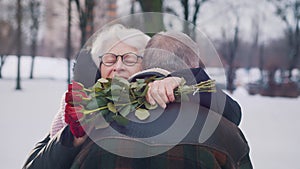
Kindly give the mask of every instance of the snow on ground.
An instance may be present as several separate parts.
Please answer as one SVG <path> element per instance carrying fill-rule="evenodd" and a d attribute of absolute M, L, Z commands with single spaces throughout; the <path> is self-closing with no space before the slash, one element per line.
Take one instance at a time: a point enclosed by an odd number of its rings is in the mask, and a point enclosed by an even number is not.
<path fill-rule="evenodd" d="M 36 61 L 35 74 L 36 79 L 32 80 L 28 80 L 29 74 L 30 57 L 22 57 L 22 74 L 21 91 L 15 91 L 16 65 L 17 57 L 9 56 L 3 68 L 3 74 L 4 78 L 0 80 L 0 110 L 1 119 L 0 126 L 2 133 L 2 137 L 0 147 L 1 168 L 10 169 L 16 169 L 21 168 L 30 151 L 36 143 L 46 136 L 52 119 L 57 110 L 62 93 L 66 90 L 66 61 L 62 59 L 42 58 L 38 57 Z M 248 141 L 251 149 L 251 158 L 255 169 L 298 169 L 297 161 L 299 156 L 300 148 L 300 134 L 299 136 L 300 125 L 299 121 L 300 115 L 299 107 L 300 97 L 296 99 L 263 97 L 258 95 L 253 96 L 249 96 L 244 87 L 239 87 L 231 96 L 240 103 L 243 113 L 242 122 L 240 126 Z M 257 78 L 254 73 L 250 79 Z M 244 81 L 242 78 L 237 80 Z"/>

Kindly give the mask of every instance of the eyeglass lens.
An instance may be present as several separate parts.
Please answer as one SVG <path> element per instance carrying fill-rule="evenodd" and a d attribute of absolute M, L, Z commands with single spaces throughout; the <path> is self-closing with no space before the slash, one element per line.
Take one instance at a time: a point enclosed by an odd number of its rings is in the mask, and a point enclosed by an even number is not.
<path fill-rule="evenodd" d="M 117 61 L 118 56 L 120 56 L 122 60 L 122 62 L 126 65 L 130 66 L 136 64 L 138 59 L 138 56 L 136 54 L 132 53 L 128 53 L 121 55 L 116 55 L 112 53 L 107 53 L 102 56 L 102 60 L 103 64 L 108 65 L 106 66 L 110 66 L 116 63 Z"/>

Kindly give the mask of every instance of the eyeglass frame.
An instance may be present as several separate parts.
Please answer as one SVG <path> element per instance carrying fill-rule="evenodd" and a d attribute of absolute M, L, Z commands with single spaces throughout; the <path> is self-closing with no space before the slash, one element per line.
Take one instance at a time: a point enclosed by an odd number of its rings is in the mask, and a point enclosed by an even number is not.
<path fill-rule="evenodd" d="M 105 53 L 99 56 L 100 62 L 101 63 L 102 63 L 106 66 L 112 66 L 118 61 L 118 57 L 121 57 L 121 60 L 124 65 L 129 66 L 133 66 L 137 63 L 139 58 L 141 58 L 143 57 L 132 52 L 125 53 L 120 55 L 121 54 L 117 55 L 119 54 L 109 53 L 110 52 L 106 53 Z M 124 64 L 124 59 L 123 57 L 128 54 L 132 54 L 136 56 L 137 56 L 136 62 L 135 63 L 131 65 L 131 64 L 129 65 L 125 63 Z M 104 63 L 102 57 L 103 59 L 104 54 L 105 56 L 106 54 L 110 54 L 114 56 L 115 56 L 116 60 L 113 64 L 109 65 L 108 65 Z"/>

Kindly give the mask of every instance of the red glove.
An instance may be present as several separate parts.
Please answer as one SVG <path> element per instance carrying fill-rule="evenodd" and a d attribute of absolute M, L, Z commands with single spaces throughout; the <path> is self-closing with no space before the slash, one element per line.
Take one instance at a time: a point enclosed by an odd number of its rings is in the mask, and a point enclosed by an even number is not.
<path fill-rule="evenodd" d="M 69 125 L 71 133 L 77 138 L 79 137 L 83 137 L 85 134 L 85 132 L 81 124 L 80 123 L 79 119 L 80 119 L 85 115 L 80 111 L 84 109 L 83 108 L 82 106 L 76 106 L 69 104 L 68 103 L 65 107 L 65 122 Z"/>
<path fill-rule="evenodd" d="M 65 107 L 65 115 L 64 113 L 65 118 L 65 122 L 69 125 L 71 133 L 77 138 L 79 137 L 83 137 L 86 134 L 79 120 L 80 119 L 85 115 L 82 113 L 83 107 L 80 105 L 79 105 L 83 100 L 84 99 L 88 97 L 84 91 L 83 92 L 83 87 L 81 84 L 74 82 L 71 84 L 69 84 L 68 89 L 68 91 L 65 96 L 65 102 L 67 103 Z"/>

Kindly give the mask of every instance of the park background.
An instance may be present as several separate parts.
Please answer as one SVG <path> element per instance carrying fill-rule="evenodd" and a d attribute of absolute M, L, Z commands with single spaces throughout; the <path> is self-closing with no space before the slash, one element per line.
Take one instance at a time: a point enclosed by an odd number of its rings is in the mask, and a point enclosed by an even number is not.
<path fill-rule="evenodd" d="M 142 12 L 162 12 L 171 14 L 195 24 L 205 33 L 217 50 L 226 72 L 228 78 L 217 81 L 224 86 L 225 91 L 240 103 L 243 113 L 242 122 L 240 126 L 248 141 L 251 149 L 250 155 L 255 169 L 287 168 L 298 169 L 297 160 L 300 148 L 298 144 L 300 140 L 299 129 L 299 93 L 300 75 L 299 71 L 300 25 L 300 2 L 296 0 L 256 0 L 252 1 L 240 0 L 155 0 L 151 1 L 119 0 L 66 0 L 62 1 L 38 0 L 0 0 L 0 105 L 2 137 L 0 148 L 1 167 L 11 169 L 20 168 L 34 144 L 43 138 L 49 130 L 50 123 L 58 108 L 61 97 L 66 88 L 71 76 L 72 65 L 77 52 L 92 33 L 107 23 L 121 16 Z M 222 68 L 216 68 L 212 62 L 207 68 L 213 78 L 218 79 Z M 165 25 L 171 27 L 175 25 L 170 21 Z"/>

